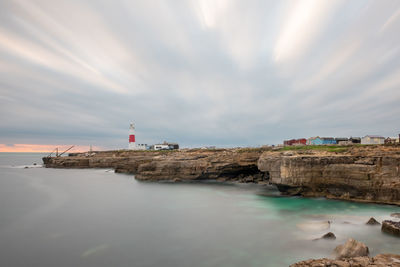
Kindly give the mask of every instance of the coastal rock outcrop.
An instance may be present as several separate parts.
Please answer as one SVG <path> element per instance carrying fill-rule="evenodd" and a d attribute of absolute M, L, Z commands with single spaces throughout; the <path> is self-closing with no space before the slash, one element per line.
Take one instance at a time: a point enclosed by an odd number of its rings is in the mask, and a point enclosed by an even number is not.
<path fill-rule="evenodd" d="M 72 153 L 67 157 L 49 157 L 43 158 L 45 167 L 63 168 L 112 168 L 119 173 L 134 174 L 136 179 L 141 180 L 158 181 L 162 180 L 175 181 L 201 180 L 236 181 L 246 183 L 273 183 L 284 195 L 299 195 L 309 197 L 323 197 L 356 201 L 392 204 L 400 205 L 400 146 L 385 146 L 351 146 L 339 149 L 329 146 L 294 148 L 290 151 L 280 148 L 208 149 L 184 149 L 176 151 L 131 151 L 127 150 L 94 152 L 90 153 Z"/>
<path fill-rule="evenodd" d="M 371 217 L 366 223 L 368 225 L 380 225 L 380 224 L 375 218 Z"/>
<path fill-rule="evenodd" d="M 369 250 L 367 246 L 361 242 L 355 240 L 351 238 L 350 237 L 345 244 L 337 246 L 334 251 L 336 255 L 336 259 L 352 258 L 353 257 L 368 256 L 369 252 Z"/>
<path fill-rule="evenodd" d="M 396 236 L 400 237 L 400 222 L 397 222 L 389 220 L 386 220 L 382 222 L 382 226 L 381 228 L 382 232 L 383 232 Z"/>
<path fill-rule="evenodd" d="M 374 257 L 358 257 L 350 258 L 339 260 L 334 260 L 325 258 L 321 259 L 312 259 L 300 262 L 290 265 L 290 267 L 321 267 L 326 266 L 349 267 L 355 266 L 360 267 L 387 267 L 389 266 L 396 267 L 400 266 L 400 255 L 390 254 L 380 254 Z"/>
<path fill-rule="evenodd" d="M 290 151 L 290 153 L 269 151 L 262 154 L 258 162 L 259 169 L 269 175 L 271 183 L 276 184 L 278 188 L 283 194 L 290 195 L 298 195 L 310 197 L 323 197 L 348 200 L 368 202 L 387 203 L 400 205 L 400 147 L 367 147 L 353 147 L 344 152 L 316 151 Z"/>
<path fill-rule="evenodd" d="M 207 150 L 197 149 L 187 149 L 189 150 L 169 151 L 109 151 L 93 153 L 93 155 L 89 155 L 82 153 L 76 153 L 66 157 L 60 157 L 44 158 L 43 160 L 46 167 L 65 168 L 114 168 L 115 172 L 122 173 L 134 174 L 136 179 L 156 181 L 164 180 L 173 181 L 201 180 L 212 179 L 223 181 L 238 181 L 246 183 L 256 183 L 268 181 L 269 177 L 258 169 L 257 162 L 262 151 L 255 149 L 211 149 Z"/>

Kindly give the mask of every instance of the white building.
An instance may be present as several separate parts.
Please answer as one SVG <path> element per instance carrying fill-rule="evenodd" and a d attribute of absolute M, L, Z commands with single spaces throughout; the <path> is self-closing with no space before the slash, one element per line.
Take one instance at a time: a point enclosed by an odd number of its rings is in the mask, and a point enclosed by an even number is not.
<path fill-rule="evenodd" d="M 154 146 L 154 150 L 168 150 L 170 149 L 169 145 L 165 144 L 155 144 Z"/>
<path fill-rule="evenodd" d="M 373 135 L 367 135 L 361 138 L 361 144 L 384 144 L 384 142 L 385 138 L 383 136 Z"/>

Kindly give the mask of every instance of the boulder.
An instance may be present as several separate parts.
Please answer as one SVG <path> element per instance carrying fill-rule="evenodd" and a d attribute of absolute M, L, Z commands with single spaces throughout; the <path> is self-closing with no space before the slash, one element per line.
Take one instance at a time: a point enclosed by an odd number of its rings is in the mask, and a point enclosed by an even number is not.
<path fill-rule="evenodd" d="M 359 242 L 355 240 L 350 238 L 345 244 L 337 246 L 334 251 L 336 255 L 336 259 L 340 259 L 356 257 L 366 256 L 369 254 L 369 250 L 367 246 L 361 242 Z"/>
<path fill-rule="evenodd" d="M 365 223 L 368 225 L 380 225 L 380 224 L 375 218 L 371 217 L 368 221 L 368 222 Z"/>
<path fill-rule="evenodd" d="M 400 237 L 400 222 L 395 222 L 390 220 L 386 220 L 382 222 L 382 226 L 381 231 L 392 235 Z"/>
<path fill-rule="evenodd" d="M 316 241 L 322 239 L 335 240 L 336 238 L 337 237 L 333 234 L 335 233 L 329 232 L 325 234 L 321 237 L 313 240 L 314 241 Z"/>
<path fill-rule="evenodd" d="M 329 232 L 327 233 L 320 238 L 325 239 L 336 239 L 336 236 L 333 234 L 335 233 Z"/>

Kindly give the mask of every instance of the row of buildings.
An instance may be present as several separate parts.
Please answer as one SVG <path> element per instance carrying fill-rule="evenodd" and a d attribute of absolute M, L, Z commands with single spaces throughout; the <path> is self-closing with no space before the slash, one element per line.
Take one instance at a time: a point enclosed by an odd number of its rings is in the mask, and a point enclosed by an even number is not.
<path fill-rule="evenodd" d="M 134 123 L 130 123 L 129 136 L 129 140 L 128 149 L 131 150 L 172 150 L 179 149 L 179 144 L 177 143 L 172 143 L 164 141 L 163 143 L 151 145 L 143 144 L 137 144 L 136 141 L 135 127 Z"/>
<path fill-rule="evenodd" d="M 386 138 L 382 136 L 376 135 L 367 135 L 361 138 L 359 137 L 349 137 L 351 138 L 343 137 L 321 137 L 317 136 L 315 137 L 311 137 L 307 139 L 303 138 L 297 139 L 285 140 L 283 143 L 284 146 L 301 145 L 331 145 L 336 144 L 340 145 L 363 144 L 399 144 L 400 135 L 399 133 L 399 137 L 388 137 Z"/>
<path fill-rule="evenodd" d="M 163 143 L 150 145 L 144 144 L 135 144 L 135 147 L 133 148 L 129 148 L 132 150 L 174 150 L 179 149 L 179 144 L 177 143 L 173 143 L 164 141 Z"/>

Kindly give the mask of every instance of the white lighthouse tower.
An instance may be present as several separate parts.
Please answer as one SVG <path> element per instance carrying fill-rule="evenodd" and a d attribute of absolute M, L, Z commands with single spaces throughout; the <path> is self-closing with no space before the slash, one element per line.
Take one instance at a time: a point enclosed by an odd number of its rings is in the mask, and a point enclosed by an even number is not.
<path fill-rule="evenodd" d="M 128 149 L 133 150 L 137 149 L 136 148 L 135 137 L 135 128 L 134 123 L 132 123 L 130 124 L 129 137 L 129 144 Z"/>

